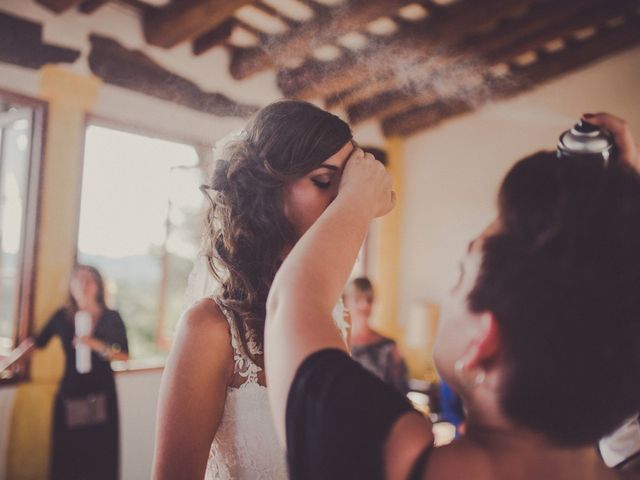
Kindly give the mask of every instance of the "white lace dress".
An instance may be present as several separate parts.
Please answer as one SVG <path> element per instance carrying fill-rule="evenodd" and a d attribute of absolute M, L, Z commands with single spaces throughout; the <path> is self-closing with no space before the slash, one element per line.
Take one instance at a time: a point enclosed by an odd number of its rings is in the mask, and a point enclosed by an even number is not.
<path fill-rule="evenodd" d="M 222 419 L 211 447 L 204 480 L 286 480 L 288 476 L 285 453 L 277 438 L 270 411 L 267 388 L 258 383 L 258 374 L 262 369 L 251 360 L 243 351 L 238 330 L 225 311 L 230 327 L 232 345 L 234 353 L 234 372 L 245 380 L 239 387 L 228 387 Z M 343 306 L 340 304 L 334 313 L 334 319 L 345 340 L 348 326 L 344 319 Z M 250 332 L 247 339 L 249 349 L 253 355 L 263 355 Z"/>

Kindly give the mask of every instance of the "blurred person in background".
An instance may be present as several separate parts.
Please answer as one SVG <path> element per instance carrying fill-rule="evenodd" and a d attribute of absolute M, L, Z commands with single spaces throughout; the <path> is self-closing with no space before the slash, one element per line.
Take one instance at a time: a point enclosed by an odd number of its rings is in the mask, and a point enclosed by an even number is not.
<path fill-rule="evenodd" d="M 70 277 L 68 298 L 66 304 L 55 312 L 38 334 L 25 340 L 16 350 L 18 355 L 9 356 L 12 364 L 23 356 L 45 347 L 54 336 L 59 337 L 64 351 L 65 363 L 64 373 L 57 392 L 53 410 L 53 423 L 51 469 L 51 480 L 117 480 L 119 476 L 119 421 L 117 395 L 111 361 L 128 361 L 128 341 L 124 322 L 117 311 L 109 309 L 105 302 L 105 291 L 103 278 L 97 269 L 88 265 L 75 265 Z M 78 337 L 75 333 L 75 319 L 79 311 L 89 320 L 90 334 Z M 91 361 L 83 369 L 84 373 L 78 372 L 76 357 L 77 348 L 89 348 Z"/>
<path fill-rule="evenodd" d="M 351 319 L 352 328 L 351 333 L 351 350 L 352 358 L 358 362 L 381 379 L 391 385 L 404 395 L 408 392 L 408 369 L 395 341 L 380 334 L 371 327 L 370 322 L 375 300 L 374 288 L 370 280 L 365 277 L 359 277 L 350 281 L 343 294 L 343 301 Z"/>

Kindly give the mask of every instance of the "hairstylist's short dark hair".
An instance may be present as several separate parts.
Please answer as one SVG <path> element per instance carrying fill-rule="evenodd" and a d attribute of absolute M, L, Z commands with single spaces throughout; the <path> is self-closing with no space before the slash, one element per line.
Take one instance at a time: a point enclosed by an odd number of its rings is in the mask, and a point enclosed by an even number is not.
<path fill-rule="evenodd" d="M 607 166 L 596 161 L 556 157 L 554 153 L 540 152 L 518 162 L 506 176 L 499 193 L 499 231 L 485 241 L 482 268 L 476 284 L 468 298 L 472 311 L 490 311 L 494 314 L 506 348 L 506 360 L 509 368 L 501 393 L 502 410 L 515 422 L 545 434 L 558 444 L 572 446 L 594 443 L 635 412 L 640 404 L 640 176 L 629 167 L 613 163 Z"/>

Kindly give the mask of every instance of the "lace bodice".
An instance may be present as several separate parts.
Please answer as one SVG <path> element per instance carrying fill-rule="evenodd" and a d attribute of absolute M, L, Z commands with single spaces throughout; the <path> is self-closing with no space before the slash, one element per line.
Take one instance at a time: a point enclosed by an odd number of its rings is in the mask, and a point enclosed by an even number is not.
<path fill-rule="evenodd" d="M 287 479 L 286 455 L 277 438 L 270 411 L 267 388 L 258 382 L 258 375 L 262 370 L 243 350 L 239 332 L 228 313 L 222 308 L 229 324 L 234 355 L 234 373 L 245 380 L 239 387 L 228 387 L 222 419 L 211 447 L 204 480 L 274 480 Z M 344 309 L 340 301 L 333 313 L 334 321 L 346 341 L 348 324 L 344 319 Z M 247 335 L 247 345 L 252 355 L 259 355 L 263 353 L 255 341 L 254 332 L 250 330 Z"/>
<path fill-rule="evenodd" d="M 253 382 L 247 382 L 241 387 L 228 389 L 223 417 L 211 447 L 205 478 L 207 480 L 271 480 L 288 479 L 284 449 L 280 447 L 271 418 L 266 387 Z"/>
<path fill-rule="evenodd" d="M 271 415 L 266 387 L 258 384 L 258 375 L 262 368 L 255 364 L 243 350 L 239 332 L 234 323 L 223 309 L 230 326 L 231 339 L 234 355 L 234 373 L 245 380 L 239 387 L 228 387 L 222 419 L 211 447 L 206 471 L 205 480 L 283 480 L 288 478 L 285 453 L 277 438 Z M 262 353 L 255 340 L 254 333 L 250 331 L 247 336 L 247 345 L 252 355 L 261 355 Z"/>

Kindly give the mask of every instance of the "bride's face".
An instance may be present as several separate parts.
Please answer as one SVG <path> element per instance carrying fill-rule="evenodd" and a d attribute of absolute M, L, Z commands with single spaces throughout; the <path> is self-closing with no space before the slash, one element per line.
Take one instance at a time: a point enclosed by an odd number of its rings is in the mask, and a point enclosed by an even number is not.
<path fill-rule="evenodd" d="M 321 165 L 304 176 L 292 182 L 285 186 L 283 199 L 285 216 L 294 227 L 298 238 L 304 234 L 337 196 L 341 175 L 345 164 L 354 148 L 350 140 L 335 154 L 324 161 Z"/>

